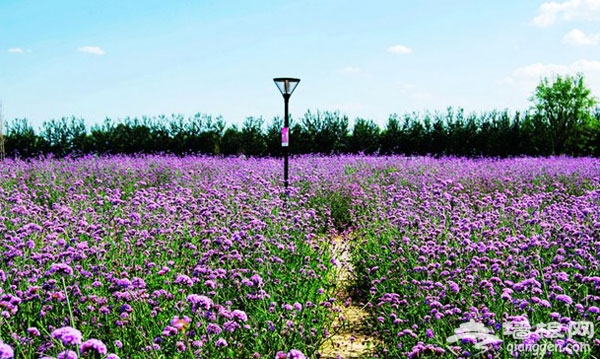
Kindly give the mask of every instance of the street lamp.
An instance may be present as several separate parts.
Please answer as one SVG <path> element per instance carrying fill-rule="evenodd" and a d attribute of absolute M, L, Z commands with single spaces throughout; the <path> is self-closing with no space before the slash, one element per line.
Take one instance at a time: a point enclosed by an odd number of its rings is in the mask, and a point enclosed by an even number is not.
<path fill-rule="evenodd" d="M 282 129 L 282 144 L 284 155 L 284 180 L 286 191 L 288 187 L 288 176 L 289 134 L 289 120 L 288 107 L 289 99 L 291 95 L 300 81 L 300 79 L 294 78 L 274 78 L 273 80 L 282 94 L 284 98 L 285 108 L 284 127 Z"/>

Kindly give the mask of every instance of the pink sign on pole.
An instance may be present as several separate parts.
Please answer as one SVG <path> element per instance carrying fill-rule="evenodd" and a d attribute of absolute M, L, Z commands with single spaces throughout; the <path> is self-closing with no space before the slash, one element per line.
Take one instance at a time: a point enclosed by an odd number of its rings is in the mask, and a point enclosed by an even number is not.
<path fill-rule="evenodd" d="M 282 138 L 282 147 L 288 147 L 289 145 L 289 128 L 285 127 L 283 127 L 281 132 Z"/>

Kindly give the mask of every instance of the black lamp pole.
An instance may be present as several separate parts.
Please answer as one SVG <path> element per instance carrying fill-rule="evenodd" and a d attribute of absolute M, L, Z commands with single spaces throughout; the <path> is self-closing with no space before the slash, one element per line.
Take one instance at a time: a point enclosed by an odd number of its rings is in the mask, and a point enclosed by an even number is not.
<path fill-rule="evenodd" d="M 274 78 L 275 83 L 284 97 L 285 111 L 284 122 L 284 126 L 282 130 L 282 143 L 284 158 L 284 184 L 287 192 L 289 177 L 288 173 L 289 169 L 289 103 L 289 99 L 291 95 L 300 81 L 300 79 L 294 78 Z"/>
<path fill-rule="evenodd" d="M 289 166 L 289 145 L 283 146 L 284 158 L 284 183 L 286 192 L 288 187 L 288 182 L 289 174 L 288 176 Z M 288 131 L 287 135 L 289 136 L 289 99 L 291 94 L 284 94 L 283 97 L 284 97 L 285 109 L 284 126 L 285 130 L 283 131 Z"/>

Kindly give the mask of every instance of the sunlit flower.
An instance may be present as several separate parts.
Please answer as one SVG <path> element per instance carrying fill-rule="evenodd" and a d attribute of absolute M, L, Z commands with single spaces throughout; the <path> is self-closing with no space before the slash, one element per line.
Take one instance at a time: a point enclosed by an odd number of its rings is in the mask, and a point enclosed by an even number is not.
<path fill-rule="evenodd" d="M 221 338 L 220 338 L 215 342 L 215 346 L 218 347 L 227 347 L 228 345 L 227 341 L 225 339 Z"/>
<path fill-rule="evenodd" d="M 12 359 L 14 356 L 14 352 L 12 347 L 7 344 L 6 344 L 1 341 L 0 342 L 0 359 Z"/>
<path fill-rule="evenodd" d="M 66 326 L 68 327 L 63 327 L 55 330 L 51 333 L 51 337 L 58 340 L 61 340 L 64 345 L 77 345 L 81 344 L 82 338 L 82 333 L 78 330 L 74 328 Z"/>
<path fill-rule="evenodd" d="M 61 351 L 57 356 L 57 359 L 77 359 L 78 357 L 77 353 L 71 350 Z"/>
<path fill-rule="evenodd" d="M 107 353 L 107 348 L 105 344 L 101 341 L 97 339 L 89 339 L 87 340 L 81 344 L 80 351 L 83 354 L 89 352 L 95 352 L 103 355 Z"/>
<path fill-rule="evenodd" d="M 563 295 L 561 294 L 556 296 L 556 300 L 563 302 L 568 305 L 572 304 L 573 302 L 571 297 L 567 295 Z"/>

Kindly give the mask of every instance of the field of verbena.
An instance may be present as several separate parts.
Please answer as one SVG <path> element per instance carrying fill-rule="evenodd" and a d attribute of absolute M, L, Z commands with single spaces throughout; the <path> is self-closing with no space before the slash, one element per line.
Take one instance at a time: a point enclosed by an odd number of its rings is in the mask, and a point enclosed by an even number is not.
<path fill-rule="evenodd" d="M 372 324 L 385 343 L 384 353 L 391 357 L 465 357 L 481 354 L 472 338 L 448 342 L 460 325 L 471 320 L 482 324 L 503 342 L 486 345 L 487 351 L 482 357 L 600 357 L 600 190 L 600 161 L 596 159 L 520 159 L 495 161 L 485 160 L 436 160 L 423 158 L 392 161 L 375 161 L 357 170 L 348 168 L 364 190 L 354 205 L 353 219 L 355 243 L 353 260 L 357 273 L 359 296 L 372 313 Z M 569 322 L 592 321 L 596 328 L 591 338 L 579 336 L 568 338 Z M 561 324 L 552 333 L 542 326 L 552 322 Z M 521 344 L 520 351 L 509 352 L 511 345 Z M 586 347 L 578 344 L 587 344 L 588 351 L 575 351 Z"/>
<path fill-rule="evenodd" d="M 523 342 L 529 345 L 551 342 L 566 352 L 552 357 L 568 357 L 571 343 L 565 339 L 545 339 L 535 324 L 557 321 L 566 329 L 571 321 L 600 321 L 600 160 L 559 158 L 541 159 L 482 160 L 387 157 L 303 157 L 291 159 L 291 192 L 287 203 L 281 188 L 281 161 L 150 156 L 140 158 L 112 157 L 23 162 L 6 160 L 0 170 L 0 328 L 0 354 L 10 346 L 15 358 L 71 358 L 77 355 L 93 358 L 286 358 L 314 357 L 320 345 L 334 329 L 330 326 L 340 303 L 333 300 L 336 261 L 331 256 L 331 237 L 341 231 L 352 241 L 352 260 L 356 272 L 352 299 L 368 308 L 373 334 L 382 340 L 379 357 L 451 357 L 476 355 L 479 351 L 470 340 L 447 343 L 460 325 L 471 320 L 481 323 L 503 342 L 489 345 L 485 356 L 512 357 L 506 345 L 519 342 L 502 331 L 515 323 L 530 325 L 531 333 Z M 591 358 L 600 350 L 599 334 L 589 338 L 573 338 L 589 344 L 592 351 L 577 355 Z M 81 332 L 81 338 L 69 339 L 59 329 L 65 327 Z"/>
<path fill-rule="evenodd" d="M 224 358 L 275 357 L 276 353 L 293 349 L 311 355 L 324 339 L 331 312 L 328 296 L 332 280 L 329 245 L 323 232 L 326 224 L 299 198 L 284 205 L 278 179 L 279 161 L 196 158 L 149 157 L 139 158 L 114 157 L 24 162 L 5 161 L 2 167 L 0 191 L 0 339 L 13 348 L 15 358 L 57 357 L 69 350 L 82 350 L 50 336 L 56 328 L 67 326 L 81 331 L 84 341 L 92 337 L 106 344 L 106 351 L 122 358 Z M 91 350 L 87 357 L 106 357 Z"/>

